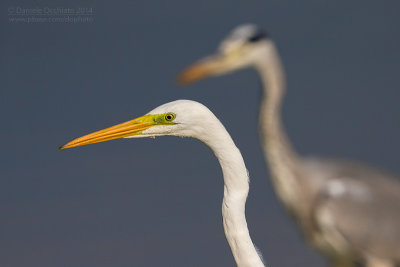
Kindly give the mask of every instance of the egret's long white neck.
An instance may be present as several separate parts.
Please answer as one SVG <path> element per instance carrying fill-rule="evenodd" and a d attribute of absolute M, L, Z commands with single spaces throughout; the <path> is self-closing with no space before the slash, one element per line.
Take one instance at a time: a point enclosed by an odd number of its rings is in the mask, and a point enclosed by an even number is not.
<path fill-rule="evenodd" d="M 285 77 L 283 67 L 281 63 L 279 55 L 273 43 L 269 43 L 263 51 L 263 55 L 258 58 L 255 67 L 261 78 L 263 90 L 263 95 L 261 100 L 259 118 L 259 124 L 262 144 L 264 153 L 272 173 L 272 180 L 277 190 L 277 193 L 287 207 L 291 210 L 302 208 L 301 203 L 300 193 L 303 189 L 302 181 L 298 180 L 303 176 L 297 172 L 301 171 L 298 157 L 289 140 L 283 127 L 281 120 L 281 105 L 285 90 Z M 298 214 L 302 212 L 295 212 Z"/>
<path fill-rule="evenodd" d="M 213 134 L 209 136 L 203 135 L 200 139 L 211 148 L 219 161 L 223 172 L 224 184 L 224 195 L 222 208 L 223 224 L 226 237 L 238 267 L 260 267 L 264 265 L 250 237 L 245 216 L 245 204 L 249 189 L 249 179 L 245 163 L 239 150 L 222 124 L 218 120 L 206 131 Z"/>

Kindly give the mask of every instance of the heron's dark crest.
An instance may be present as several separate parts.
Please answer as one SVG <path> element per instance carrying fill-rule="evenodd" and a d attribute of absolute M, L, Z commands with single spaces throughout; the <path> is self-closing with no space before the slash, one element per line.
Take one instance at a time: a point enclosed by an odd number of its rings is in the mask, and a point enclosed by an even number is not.
<path fill-rule="evenodd" d="M 248 42 L 255 43 L 253 42 L 257 42 L 261 40 L 266 40 L 270 38 L 270 35 L 266 32 L 258 29 L 254 34 L 255 35 L 253 35 L 248 38 Z"/>

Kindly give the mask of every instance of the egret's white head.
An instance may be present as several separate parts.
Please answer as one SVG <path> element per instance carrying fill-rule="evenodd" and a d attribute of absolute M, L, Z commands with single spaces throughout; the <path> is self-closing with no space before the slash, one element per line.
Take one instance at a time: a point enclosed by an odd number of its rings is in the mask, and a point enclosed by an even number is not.
<path fill-rule="evenodd" d="M 203 141 L 212 131 L 216 123 L 221 123 L 207 107 L 197 102 L 188 100 L 177 100 L 160 106 L 154 109 L 145 115 L 135 119 L 92 133 L 73 140 L 59 148 L 63 149 L 86 145 L 115 139 L 122 138 L 131 138 L 150 137 L 170 135 L 170 136 L 193 137 Z"/>
<path fill-rule="evenodd" d="M 215 54 L 204 58 L 183 70 L 178 76 L 178 82 L 185 85 L 207 77 L 221 75 L 235 70 L 257 65 L 258 63 L 263 61 L 268 54 L 268 50 L 275 49 L 273 43 L 269 38 L 268 34 L 255 25 L 251 24 L 246 24 L 237 27 L 222 41 L 216 53 Z"/>

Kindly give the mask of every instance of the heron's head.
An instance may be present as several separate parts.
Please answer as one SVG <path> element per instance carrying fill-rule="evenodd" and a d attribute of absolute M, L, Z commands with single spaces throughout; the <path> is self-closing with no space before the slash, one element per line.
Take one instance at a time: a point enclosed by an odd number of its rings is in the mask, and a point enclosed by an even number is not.
<path fill-rule="evenodd" d="M 269 50 L 274 47 L 273 43 L 269 38 L 268 34 L 255 25 L 250 24 L 246 24 L 237 27 L 222 41 L 216 53 L 200 60 L 182 71 L 178 76 L 178 82 L 183 85 L 185 85 L 210 76 L 216 76 L 231 72 L 235 70 L 257 65 L 257 63 L 265 59 L 264 57 L 268 55 Z"/>
<path fill-rule="evenodd" d="M 60 147 L 60 149 L 64 149 L 91 144 L 107 141 L 120 138 L 129 138 L 152 137 L 170 135 L 170 136 L 193 137 L 200 139 L 209 132 L 211 131 L 214 126 L 215 122 L 219 122 L 208 108 L 198 102 L 187 100 L 178 100 L 159 106 L 145 115 L 123 123 L 77 138 Z M 215 119 L 210 119 L 210 117 Z"/>

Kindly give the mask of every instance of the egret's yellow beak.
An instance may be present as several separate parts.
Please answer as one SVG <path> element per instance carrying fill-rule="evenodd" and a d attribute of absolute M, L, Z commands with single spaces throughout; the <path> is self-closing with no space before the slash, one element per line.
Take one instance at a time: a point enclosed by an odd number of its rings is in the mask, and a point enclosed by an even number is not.
<path fill-rule="evenodd" d="M 227 58 L 223 55 L 218 55 L 216 56 L 208 57 L 186 68 L 178 74 L 177 79 L 178 84 L 182 85 L 186 85 L 197 81 L 205 78 L 212 75 L 218 75 L 221 71 L 225 69 L 227 64 Z"/>
<path fill-rule="evenodd" d="M 102 142 L 111 140 L 121 138 L 127 137 L 135 135 L 140 135 L 142 131 L 156 125 L 159 125 L 155 119 L 154 120 L 154 115 L 146 115 L 120 124 L 86 135 L 81 137 L 73 140 L 64 145 L 59 148 L 64 149 L 69 148 Z"/>

